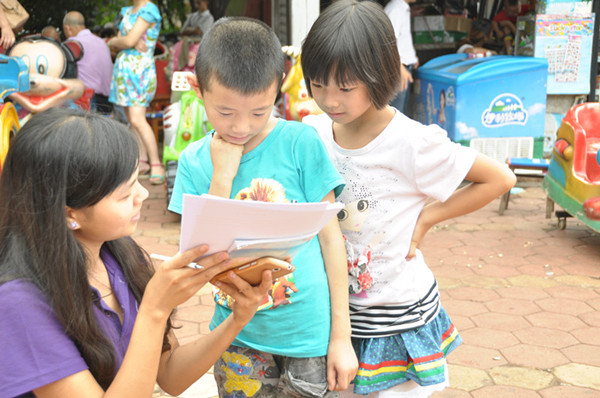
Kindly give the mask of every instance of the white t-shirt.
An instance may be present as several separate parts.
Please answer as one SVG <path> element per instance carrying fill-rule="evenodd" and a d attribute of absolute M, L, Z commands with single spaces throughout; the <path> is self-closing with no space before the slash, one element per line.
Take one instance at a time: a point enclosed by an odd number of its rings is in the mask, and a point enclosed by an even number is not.
<path fill-rule="evenodd" d="M 197 11 L 189 15 L 184 24 L 181 30 L 183 31 L 189 28 L 199 28 L 202 30 L 202 34 L 206 33 L 212 26 L 214 22 L 214 18 L 208 9 L 202 12 Z"/>
<path fill-rule="evenodd" d="M 400 55 L 401 63 L 408 66 L 417 64 L 418 60 L 413 42 L 411 31 L 410 6 L 403 0 L 392 0 L 385 6 L 384 10 L 390 19 L 396 36 L 398 50 Z"/>
<path fill-rule="evenodd" d="M 475 150 L 450 142 L 445 131 L 436 125 L 425 126 L 397 111 L 390 124 L 370 143 L 359 149 L 350 150 L 340 147 L 334 140 L 331 120 L 326 114 L 306 116 L 302 121 L 316 128 L 328 151 L 330 158 L 346 182 L 346 187 L 338 199 L 347 205 L 338 217 L 347 243 L 349 266 L 353 264 L 355 273 L 350 272 L 350 309 L 353 337 L 380 337 L 394 334 L 424 325 L 436 315 L 439 309 L 439 294 L 435 280 L 420 251 L 409 261 L 404 260 L 409 251 L 412 234 L 419 214 L 430 196 L 443 202 L 456 190 L 472 166 L 476 156 Z"/>

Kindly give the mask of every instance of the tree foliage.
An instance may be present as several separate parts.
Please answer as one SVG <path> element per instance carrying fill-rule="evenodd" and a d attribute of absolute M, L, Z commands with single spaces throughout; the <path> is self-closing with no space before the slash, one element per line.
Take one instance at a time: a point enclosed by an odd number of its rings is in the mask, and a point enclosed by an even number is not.
<path fill-rule="evenodd" d="M 21 34 L 39 33 L 45 26 L 52 25 L 62 30 L 62 21 L 65 14 L 69 11 L 80 11 L 86 19 L 86 24 L 88 28 L 114 21 L 122 7 L 133 4 L 131 0 L 54 0 L 50 1 L 30 0 L 18 0 L 29 13 L 30 17 Z M 190 11 L 189 2 L 182 0 L 154 0 L 153 2 L 158 6 L 163 19 L 161 29 L 162 33 L 178 32 Z"/>

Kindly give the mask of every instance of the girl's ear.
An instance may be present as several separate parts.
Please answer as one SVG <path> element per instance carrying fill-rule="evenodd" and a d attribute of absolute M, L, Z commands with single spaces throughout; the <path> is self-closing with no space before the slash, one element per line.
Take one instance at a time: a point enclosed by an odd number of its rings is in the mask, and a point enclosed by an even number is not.
<path fill-rule="evenodd" d="M 198 98 L 202 99 L 202 94 L 196 75 L 191 73 L 187 75 L 187 80 L 191 87 L 194 91 L 196 94 Z"/>
<path fill-rule="evenodd" d="M 76 230 L 80 228 L 80 224 L 79 224 L 78 220 L 80 216 L 79 212 L 73 209 L 68 206 L 65 207 L 66 213 L 66 221 L 68 228 L 72 230 Z"/>

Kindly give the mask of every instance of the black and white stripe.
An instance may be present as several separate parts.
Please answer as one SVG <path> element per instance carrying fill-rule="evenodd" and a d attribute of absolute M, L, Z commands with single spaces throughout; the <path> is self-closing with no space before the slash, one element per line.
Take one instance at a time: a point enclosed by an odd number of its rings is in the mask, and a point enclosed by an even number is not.
<path fill-rule="evenodd" d="M 362 306 L 350 304 L 350 314 L 352 330 L 352 337 L 363 338 L 367 338 L 384 337 L 397 334 L 420 327 L 426 324 L 438 314 L 440 305 L 439 293 L 437 285 L 434 279 L 433 284 L 423 298 L 415 302 L 408 305 L 392 305 L 370 306 Z"/>

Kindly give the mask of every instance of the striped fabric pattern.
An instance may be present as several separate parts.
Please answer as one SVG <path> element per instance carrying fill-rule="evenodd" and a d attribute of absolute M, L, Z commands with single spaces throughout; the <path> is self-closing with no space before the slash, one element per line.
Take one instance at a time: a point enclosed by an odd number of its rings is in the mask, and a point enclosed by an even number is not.
<path fill-rule="evenodd" d="M 361 306 L 350 303 L 350 314 L 352 329 L 352 337 L 361 338 L 366 338 L 387 337 L 420 327 L 431 321 L 438 314 L 440 307 L 438 286 L 435 280 L 423 298 L 408 305 Z"/>

